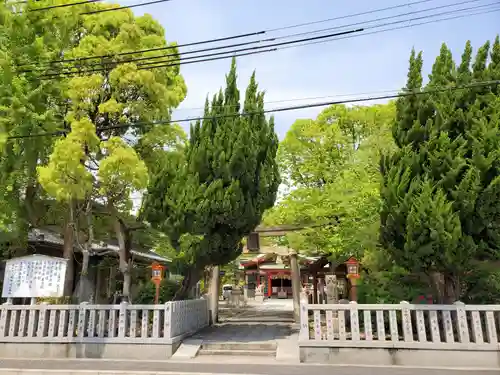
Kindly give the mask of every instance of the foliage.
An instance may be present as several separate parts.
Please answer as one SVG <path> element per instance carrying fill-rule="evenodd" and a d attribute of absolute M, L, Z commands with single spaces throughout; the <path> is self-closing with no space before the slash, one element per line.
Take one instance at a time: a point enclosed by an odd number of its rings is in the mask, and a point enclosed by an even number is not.
<path fill-rule="evenodd" d="M 156 287 L 154 283 L 150 281 L 148 281 L 141 285 L 141 286 L 137 296 L 134 301 L 134 303 L 141 304 L 153 304 L 155 300 L 156 291 Z M 168 279 L 163 279 L 160 285 L 159 298 L 159 304 L 162 304 L 171 301 L 176 292 L 179 288 L 179 283 L 175 281 Z"/>
<path fill-rule="evenodd" d="M 239 261 L 232 261 L 221 267 L 220 269 L 223 273 L 220 278 L 220 285 L 231 284 L 231 285 L 242 286 L 242 282 L 244 285 L 244 281 L 242 278 L 243 272 L 239 270 Z"/>
<path fill-rule="evenodd" d="M 75 46 L 76 40 L 78 18 L 70 8 L 60 8 L 47 12 L 37 12 L 21 11 L 20 8 L 35 6 L 32 2 L 28 4 L 1 3 L 0 8 L 0 63 L 2 74 L 0 74 L 0 137 L 3 141 L 0 157 L 0 169 L 2 177 L 0 184 L 0 229 L 4 228 L 0 241 L 9 241 L 26 238 L 26 231 L 30 225 L 40 225 L 44 223 L 46 210 L 45 197 L 37 182 L 36 169 L 37 164 L 46 162 L 56 138 L 50 137 L 37 137 L 40 133 L 51 132 L 67 127 L 63 120 L 66 112 L 63 96 L 63 85 L 61 81 L 42 79 L 43 71 L 31 68 L 35 64 L 56 59 Z M 16 137 L 4 142 L 7 137 Z"/>
<path fill-rule="evenodd" d="M 46 166 L 38 166 L 37 169 L 41 186 L 52 196 L 58 200 L 67 201 L 73 199 L 84 200 L 93 188 L 93 177 L 90 171 L 86 168 L 84 163 L 88 160 L 88 156 L 84 150 L 96 152 L 99 144 L 99 140 L 95 134 L 95 127 L 87 118 L 80 121 L 76 121 L 72 123 L 72 131 L 67 137 L 57 140 L 52 153 Z"/>
<path fill-rule="evenodd" d="M 173 259 L 184 268 L 183 288 L 179 293 L 180 297 L 199 279 L 202 270 L 207 266 L 224 264 L 234 259 L 241 253 L 241 239 L 260 223 L 264 211 L 273 205 L 280 180 L 275 159 L 278 143 L 273 124 L 273 119 L 267 120 L 262 112 L 264 108 L 264 94 L 259 92 L 254 73 L 247 88 L 243 108 L 240 108 L 240 95 L 236 83 L 236 64 L 233 59 L 230 71 L 226 78 L 226 88 L 215 95 L 211 103 L 206 102 L 203 122 L 199 121 L 191 127 L 189 142 L 181 156 L 174 153 L 151 180 L 142 210 L 142 216 L 155 227 L 167 234 L 175 251 Z"/>
<path fill-rule="evenodd" d="M 331 254 L 332 260 L 343 260 L 352 255 L 361 257 L 365 250 L 376 247 L 378 238 L 379 178 L 377 160 L 380 152 L 391 148 L 389 126 L 395 109 L 394 104 L 365 106 L 347 108 L 343 106 L 332 106 L 322 111 L 316 120 L 296 120 L 280 145 L 279 160 L 284 174 L 291 177 L 287 180 L 295 189 L 266 214 L 265 221 L 266 225 L 295 224 L 312 225 L 312 227 L 298 232 L 289 232 L 280 242 L 304 253 L 316 254 L 321 253 Z M 329 224 L 322 227 L 316 225 Z"/>
<path fill-rule="evenodd" d="M 500 142 L 499 123 L 500 99 L 498 86 L 482 87 L 464 90 L 452 90 L 424 95 L 409 95 L 398 100 L 396 120 L 393 129 L 393 137 L 399 149 L 393 154 L 384 156 L 381 161 L 382 183 L 381 242 L 391 259 L 400 267 L 411 273 L 425 276 L 439 302 L 452 302 L 456 300 L 472 298 L 473 286 L 468 284 L 472 275 L 477 275 L 482 263 L 499 259 L 499 244 L 500 232 L 497 223 L 500 207 L 498 196 L 500 177 Z M 497 36 L 492 49 L 487 42 L 478 51 L 472 64 L 472 46 L 467 42 L 460 64 L 455 64 L 450 51 L 444 44 L 434 64 L 427 84 L 423 86 L 422 72 L 422 54 L 412 51 L 406 91 L 467 84 L 474 82 L 500 79 L 500 42 Z M 491 295 L 485 295 L 483 303 L 490 301 Z"/>
<path fill-rule="evenodd" d="M 100 161 L 98 174 L 99 186 L 99 191 L 102 196 L 107 197 L 108 201 L 120 203 L 121 202 L 131 203 L 130 198 L 132 191 L 138 191 L 146 188 L 148 180 L 148 172 L 145 162 L 140 159 L 134 149 L 130 148 L 120 137 L 111 137 L 109 140 L 102 143 L 103 152 L 106 156 Z M 125 204 L 125 207 L 121 209 L 126 212 L 132 208 L 129 204 Z"/>
<path fill-rule="evenodd" d="M 168 134 L 169 125 L 164 125 L 170 118 L 171 112 L 186 96 L 186 86 L 177 66 L 144 69 L 143 64 L 152 56 L 164 55 L 165 60 L 178 60 L 176 44 L 166 42 L 163 28 L 149 15 L 137 17 L 128 9 L 83 15 L 87 11 L 107 9 L 115 5 L 99 3 L 82 4 L 76 13 L 72 7 L 56 8 L 42 12 L 31 12 L 27 9 L 47 5 L 30 1 L 25 4 L 15 5 L 20 11 L 11 12 L 10 5 L 0 5 L 0 62 L 3 70 L 0 76 L 0 132 L 2 141 L 7 136 L 20 137 L 6 143 L 2 142 L 3 152 L 0 162 L 0 169 L 5 177 L 0 184 L 0 233 L 19 233 L 30 225 L 39 225 L 47 211 L 47 198 L 67 204 L 56 224 L 63 226 L 66 219 L 75 228 L 81 221 L 63 212 L 78 213 L 81 206 L 94 208 L 90 201 L 104 202 L 107 215 L 120 245 L 121 270 L 128 273 L 130 265 L 131 228 L 124 219 L 131 207 L 130 192 L 146 188 L 148 180 L 147 164 L 154 165 L 152 152 L 162 147 L 159 135 Z M 86 211 L 87 222 L 82 226 L 89 231 L 87 238 L 90 244 L 93 213 Z M 45 132 L 66 134 L 60 137 L 30 137 Z M 37 202 L 42 202 L 38 213 L 33 212 Z M 106 56 L 98 59 L 87 59 L 87 56 Z M 140 59 L 141 63 L 129 61 L 131 57 Z M 74 243 L 65 230 L 67 242 Z M 62 57 L 66 62 L 52 63 Z M 152 125 L 134 126 L 139 122 Z M 129 52 L 150 50 L 154 52 Z M 57 5 L 67 1 L 56 1 Z"/>

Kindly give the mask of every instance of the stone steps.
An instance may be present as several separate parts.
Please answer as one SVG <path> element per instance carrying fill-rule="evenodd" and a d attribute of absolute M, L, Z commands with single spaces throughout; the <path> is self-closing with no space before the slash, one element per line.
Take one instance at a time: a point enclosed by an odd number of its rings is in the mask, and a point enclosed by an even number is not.
<path fill-rule="evenodd" d="M 219 350 L 213 349 L 203 349 L 202 347 L 198 353 L 198 356 L 240 356 L 263 357 L 276 357 L 276 350 L 267 350 L 249 351 L 245 350 L 227 349 L 228 350 L 220 349 Z"/>
<path fill-rule="evenodd" d="M 267 342 L 203 342 L 198 352 L 198 356 L 240 356 L 263 357 L 276 357 L 277 345 L 275 341 L 269 341 Z"/>

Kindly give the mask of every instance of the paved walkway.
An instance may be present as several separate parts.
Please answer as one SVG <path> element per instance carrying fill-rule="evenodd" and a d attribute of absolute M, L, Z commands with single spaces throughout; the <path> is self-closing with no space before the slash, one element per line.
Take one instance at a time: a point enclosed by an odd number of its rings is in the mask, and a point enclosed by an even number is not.
<path fill-rule="evenodd" d="M 235 308 L 225 307 L 223 302 L 219 311 L 219 323 L 200 331 L 184 341 L 173 356 L 172 360 L 194 360 L 202 357 L 213 356 L 224 362 L 228 359 L 220 357 L 247 356 L 255 361 L 255 356 L 259 356 L 258 361 L 263 360 L 262 355 L 277 361 L 299 362 L 298 338 L 298 326 L 293 323 L 293 305 L 291 300 L 268 300 L 263 303 L 249 303 L 246 307 Z"/>
<path fill-rule="evenodd" d="M 283 364 L 261 364 L 256 361 L 248 364 L 224 363 L 200 363 L 159 361 L 95 360 L 59 360 L 1 359 L 0 364 L 0 375 L 55 375 L 74 375 L 78 374 L 87 375 L 147 375 L 207 375 L 211 374 L 244 375 L 302 375 L 306 374 L 323 375 L 453 375 L 488 375 L 498 374 L 498 369 L 492 370 L 470 369 L 432 369 L 426 368 L 342 366 L 303 364 L 295 364 L 291 365 Z"/>
<path fill-rule="evenodd" d="M 250 302 L 246 307 L 235 309 L 230 308 L 224 309 L 224 305 L 222 302 L 219 317 L 220 323 L 205 329 L 192 336 L 192 339 L 199 340 L 206 342 L 258 342 L 283 339 L 290 337 L 294 333 L 293 320 L 293 307 L 292 300 L 267 300 L 262 303 L 254 303 Z"/>

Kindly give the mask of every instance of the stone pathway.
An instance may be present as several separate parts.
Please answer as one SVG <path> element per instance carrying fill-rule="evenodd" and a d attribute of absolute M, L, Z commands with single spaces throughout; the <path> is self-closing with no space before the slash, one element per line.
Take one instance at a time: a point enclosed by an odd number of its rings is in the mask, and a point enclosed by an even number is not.
<path fill-rule="evenodd" d="M 287 338 L 292 334 L 292 327 L 288 324 L 270 323 L 266 324 L 233 322 L 227 322 L 209 327 L 195 334 L 190 338 L 197 340 L 201 340 L 205 342 L 259 342 Z"/>
<path fill-rule="evenodd" d="M 185 340 L 172 359 L 191 359 L 197 356 L 234 356 L 271 357 L 275 359 L 282 357 L 289 361 L 298 360 L 298 346 L 296 338 L 298 334 L 298 326 L 293 323 L 293 305 L 291 300 L 268 300 L 261 304 L 251 303 L 244 307 L 236 309 L 221 309 L 219 315 L 220 323 L 198 332 L 189 339 Z"/>

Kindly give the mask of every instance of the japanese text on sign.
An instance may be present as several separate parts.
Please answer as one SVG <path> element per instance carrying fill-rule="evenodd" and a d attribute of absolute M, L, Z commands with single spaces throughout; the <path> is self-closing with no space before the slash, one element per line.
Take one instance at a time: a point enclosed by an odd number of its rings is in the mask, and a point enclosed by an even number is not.
<path fill-rule="evenodd" d="M 6 263 L 2 294 L 2 298 L 24 298 L 47 297 L 61 297 L 63 293 L 66 269 L 67 264 L 65 259 L 39 255 L 10 259 Z"/>

